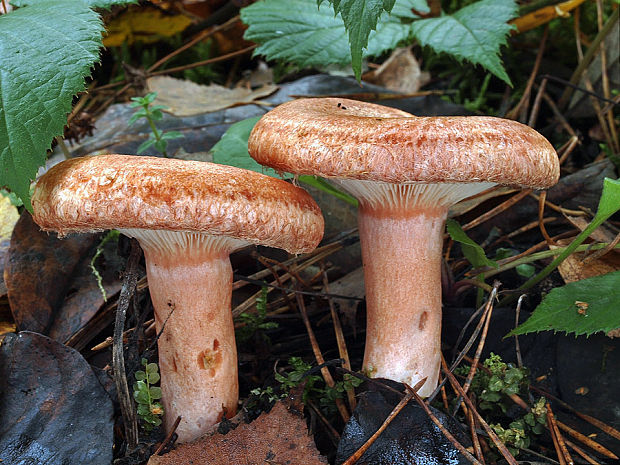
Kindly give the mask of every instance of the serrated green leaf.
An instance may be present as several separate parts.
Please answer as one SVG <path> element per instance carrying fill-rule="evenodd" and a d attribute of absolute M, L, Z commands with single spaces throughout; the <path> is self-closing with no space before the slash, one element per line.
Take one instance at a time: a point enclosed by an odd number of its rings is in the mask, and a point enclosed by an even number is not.
<path fill-rule="evenodd" d="M 329 0 L 332 4 L 335 12 L 341 15 L 344 25 L 348 35 L 351 53 L 352 65 L 357 80 L 361 79 L 362 50 L 367 47 L 370 33 L 371 31 L 376 29 L 378 20 L 385 10 L 388 14 L 392 9 L 396 0 L 367 0 L 363 1 L 355 0 Z M 324 0 L 318 0 L 320 4 Z"/>
<path fill-rule="evenodd" d="M 463 8 L 451 15 L 414 21 L 411 26 L 413 34 L 423 46 L 428 46 L 439 52 L 447 53 L 459 59 L 465 59 L 475 64 L 479 64 L 510 85 L 512 84 L 499 58 L 499 50 L 501 46 L 506 44 L 508 35 L 513 26 L 509 25 L 508 21 L 516 16 L 518 11 L 517 5 L 514 0 L 482 0 Z"/>
<path fill-rule="evenodd" d="M 148 373 L 148 380 L 150 384 L 154 384 L 160 381 L 160 375 L 158 372 Z"/>
<path fill-rule="evenodd" d="M 29 194 L 30 181 L 34 178 L 38 169 L 45 161 L 46 152 L 53 138 L 62 134 L 74 95 L 84 89 L 84 79 L 97 59 L 103 26 L 98 14 L 81 1 L 71 0 L 41 0 L 0 17 L 0 186 L 7 186 L 24 200 L 25 205 L 30 209 Z"/>
<path fill-rule="evenodd" d="M 334 15 L 334 11 L 329 4 L 323 4 L 318 7 L 315 0 L 263 0 L 241 9 L 241 20 L 249 26 L 244 37 L 259 44 L 255 54 L 261 54 L 270 59 L 293 63 L 301 67 L 322 66 L 330 64 L 351 64 L 351 54 L 344 23 L 340 14 Z M 411 35 L 409 25 L 403 24 L 398 16 L 383 13 L 378 20 L 375 31 L 370 32 L 366 51 L 361 54 L 364 56 L 374 56 L 393 48 Z M 401 3 L 400 12 L 405 9 L 404 5 L 418 5 L 420 0 L 396 0 L 395 8 Z"/>
<path fill-rule="evenodd" d="M 448 219 L 446 223 L 447 231 L 451 238 L 455 241 L 460 243 L 464 255 L 471 264 L 475 267 L 481 267 L 486 266 L 498 268 L 499 266 L 496 262 L 487 258 L 483 248 L 470 238 L 467 235 L 456 221 L 452 219 Z"/>
<path fill-rule="evenodd" d="M 137 381 L 142 381 L 146 379 L 146 374 L 144 371 L 140 370 L 135 372 L 134 376 Z"/>
<path fill-rule="evenodd" d="M 261 165 L 251 158 L 248 152 L 248 138 L 253 128 L 260 118 L 259 116 L 240 121 L 231 125 L 218 142 L 212 147 L 211 151 L 213 158 L 213 162 L 225 165 L 233 166 L 254 171 L 275 177 L 279 177 L 273 169 L 265 167 Z"/>
<path fill-rule="evenodd" d="M 578 335 L 588 335 L 598 332 L 607 332 L 620 327 L 620 270 L 606 274 L 570 283 L 552 290 L 546 295 L 527 321 L 508 334 L 507 336 L 517 335 L 548 330 L 561 331 Z"/>
<path fill-rule="evenodd" d="M 123 0 L 39 0 L 13 3 L 22 7 L 0 17 L 0 186 L 6 186 L 23 200 L 27 209 L 31 210 L 30 200 L 30 183 L 34 178 L 38 169 L 45 162 L 46 150 L 50 148 L 52 139 L 62 134 L 67 115 L 71 109 L 73 96 L 85 88 L 84 78 L 98 59 L 103 25 L 99 16 L 91 7 L 106 8 L 116 4 L 129 3 Z"/>

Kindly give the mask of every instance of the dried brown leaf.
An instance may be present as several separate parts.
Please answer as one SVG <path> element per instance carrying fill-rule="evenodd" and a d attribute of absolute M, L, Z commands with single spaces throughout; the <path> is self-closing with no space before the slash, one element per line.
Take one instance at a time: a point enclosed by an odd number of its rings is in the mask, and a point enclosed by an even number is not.
<path fill-rule="evenodd" d="M 158 76 L 147 79 L 148 92 L 157 92 L 157 98 L 155 103 L 167 106 L 169 113 L 178 116 L 191 116 L 220 110 L 241 104 L 248 104 L 258 99 L 269 95 L 276 91 L 278 87 L 274 85 L 266 85 L 254 90 L 243 88 L 237 88 L 231 89 L 214 84 L 207 86 L 188 81 L 165 76 Z"/>
<path fill-rule="evenodd" d="M 293 410 L 289 410 L 283 401 L 276 403 L 269 413 L 264 413 L 251 423 L 241 425 L 225 435 L 219 434 L 204 437 L 194 442 L 180 445 L 179 447 L 163 456 L 152 456 L 147 465 L 179 465 L 202 464 L 218 465 L 239 464 L 249 465 L 286 464 L 323 465 L 328 461 L 319 454 L 308 431 L 303 416 Z"/>

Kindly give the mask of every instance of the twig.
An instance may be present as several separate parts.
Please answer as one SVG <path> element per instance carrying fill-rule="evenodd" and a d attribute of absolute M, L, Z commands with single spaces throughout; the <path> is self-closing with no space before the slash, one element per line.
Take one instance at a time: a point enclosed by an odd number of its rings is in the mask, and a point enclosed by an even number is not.
<path fill-rule="evenodd" d="M 296 296 L 298 307 L 308 334 L 317 364 L 321 365 L 325 363 L 315 335 L 310 323 L 306 310 L 302 295 L 297 292 Z M 347 423 L 350 417 L 350 416 L 342 399 L 336 398 L 335 400 L 336 406 L 344 422 Z M 327 385 L 332 388 L 334 387 L 335 383 L 327 367 L 322 367 L 321 373 Z"/>
<path fill-rule="evenodd" d="M 523 368 L 523 364 L 522 360 L 518 335 L 515 334 L 514 339 L 515 337 L 515 350 L 516 354 L 517 364 L 519 368 Z M 516 308 L 515 313 L 515 329 L 519 324 L 519 319 L 521 306 L 523 299 L 527 296 L 524 294 L 519 297 Z"/>
<path fill-rule="evenodd" d="M 528 80 L 522 97 L 514 108 L 506 114 L 506 118 L 511 119 L 517 119 L 522 112 L 526 112 L 529 104 L 529 99 L 531 94 L 531 90 L 538 72 L 544 52 L 548 35 L 549 26 L 547 25 L 545 28 L 538 51 L 533 69 Z"/>
<path fill-rule="evenodd" d="M 169 54 L 159 60 L 147 69 L 147 73 L 150 73 L 168 61 L 199 42 L 211 36 L 220 31 L 226 30 L 239 21 L 240 17 L 237 15 L 222 24 L 201 32 L 193 39 Z"/>
<path fill-rule="evenodd" d="M 535 126 L 539 111 L 542 97 L 542 95 L 545 91 L 547 82 L 547 79 L 543 79 L 538 89 L 527 125 L 531 127 Z M 545 30 L 545 34 L 547 32 L 548 26 Z"/>
<path fill-rule="evenodd" d="M 564 423 L 560 421 L 557 421 L 558 427 L 565 432 L 591 449 L 604 456 L 613 460 L 619 460 L 619 457 L 617 456 L 611 451 L 592 439 L 585 435 L 575 430 Z"/>
<path fill-rule="evenodd" d="M 593 465 L 602 465 L 594 459 L 579 447 L 577 445 L 566 439 L 564 439 L 565 443 L 570 447 L 580 456 L 589 463 Z"/>
<path fill-rule="evenodd" d="M 487 221 L 495 216 L 511 207 L 518 202 L 531 193 L 533 191 L 530 189 L 526 189 L 519 192 L 510 198 L 468 223 L 461 228 L 466 231 L 475 227 Z"/>
<path fill-rule="evenodd" d="M 169 74 L 194 68 L 210 64 L 228 60 L 237 56 L 245 54 L 255 49 L 258 45 L 254 44 L 245 48 L 216 57 L 186 65 L 180 66 L 159 71 L 151 73 L 149 73 L 147 77 L 151 77 L 161 75 Z"/>
<path fill-rule="evenodd" d="M 405 385 L 408 391 L 408 395 L 411 394 L 418 404 L 422 407 L 429 417 L 444 435 L 464 457 L 468 459 L 472 464 L 479 465 L 484 465 L 484 462 L 482 462 L 472 455 L 444 426 L 432 412 L 424 400 L 412 389 L 409 386 Z M 469 413 L 473 415 L 470 408 Z M 477 454 L 479 450 L 479 443 L 478 445 Z M 475 434 L 471 435 L 475 437 Z"/>
<path fill-rule="evenodd" d="M 447 366 L 442 357 L 442 369 L 449 381 L 451 385 L 462 398 L 469 409 L 471 409 L 478 419 L 482 427 L 486 432 L 502 455 L 505 458 L 509 465 L 518 465 L 517 461 L 497 435 L 484 419 L 477 411 L 475 407 L 458 382 Z"/>
<path fill-rule="evenodd" d="M 472 438 L 473 445 L 475 454 L 477 459 L 484 465 L 485 464 L 484 455 L 481 448 L 480 443 L 479 437 L 477 431 L 478 426 L 474 415 L 471 409 L 468 409 L 467 417 L 470 429 L 470 434 Z"/>
<path fill-rule="evenodd" d="M 558 458 L 561 465 L 575 465 L 566 447 L 566 445 L 557 425 L 551 408 L 548 402 L 545 404 L 547 412 L 547 422 L 548 428 L 551 434 Z"/>
<path fill-rule="evenodd" d="M 415 395 L 415 391 L 409 389 L 407 392 L 397 405 L 393 409 L 383 423 L 379 428 L 356 452 L 344 462 L 341 465 L 352 465 L 356 463 L 380 435 L 407 404 Z M 426 378 L 415 385 L 418 390 L 426 380 Z"/>
<path fill-rule="evenodd" d="M 152 455 L 159 455 L 163 449 L 167 446 L 174 434 L 181 420 L 181 416 L 177 416 L 177 417 L 171 429 L 155 451 Z"/>
<path fill-rule="evenodd" d="M 485 342 L 489 327 L 493 309 L 493 302 L 496 297 L 498 289 L 501 284 L 497 281 L 494 281 L 493 289 L 487 301 L 484 313 L 485 313 L 484 324 L 480 338 L 474 357 L 474 363 L 471 364 L 471 367 L 463 387 L 463 391 L 466 395 L 470 387 L 478 365 Z M 462 399 L 460 395 L 456 402 L 456 406 L 453 412 L 454 415 L 462 403 Z"/>
<path fill-rule="evenodd" d="M 336 448 L 340 439 L 340 435 L 337 430 L 333 427 L 329 421 L 321 412 L 312 401 L 308 400 L 307 404 L 317 416 L 321 421 L 326 428 L 329 434 L 330 438 Z"/>
<path fill-rule="evenodd" d="M 351 370 L 350 360 L 346 343 L 343 332 L 341 323 L 333 301 L 331 298 L 327 298 L 333 325 L 340 357 L 343 359 L 343 368 Z M 351 411 L 355 410 L 356 404 L 355 393 L 353 388 L 346 390 L 349 406 Z M 322 270 L 324 290 L 329 294 L 329 284 L 326 271 Z"/>
<path fill-rule="evenodd" d="M 586 53 L 573 73 L 570 80 L 570 83 L 577 84 L 581 76 L 599 49 L 600 44 L 611 30 L 620 17 L 620 9 L 616 8 L 611 15 L 604 26 L 597 35 L 590 45 Z M 559 103 L 559 107 L 563 109 L 568 103 L 573 91 L 572 87 L 567 87 L 561 97 Z"/>
<path fill-rule="evenodd" d="M 543 237 L 549 246 L 556 244 L 550 236 L 547 231 L 543 221 L 544 217 L 544 212 L 546 199 L 547 191 L 541 191 L 538 201 L 538 219 L 539 229 Z"/>
<path fill-rule="evenodd" d="M 558 150 L 559 158 L 559 162 L 561 166 L 564 162 L 572 152 L 576 146 L 579 142 L 579 138 L 575 135 L 576 136 L 572 136 L 566 144 Z"/>
<path fill-rule="evenodd" d="M 141 250 L 136 239 L 131 239 L 131 249 L 119 298 L 116 315 L 113 337 L 113 358 L 114 378 L 117 390 L 123 421 L 128 451 L 134 450 L 138 443 L 138 429 L 135 408 L 128 386 L 125 368 L 123 345 L 123 334 L 126 315 L 131 299 L 136 291 L 137 274 L 136 274 L 138 262 L 141 256 Z"/>
<path fill-rule="evenodd" d="M 571 406 L 565 402 L 549 393 L 539 388 L 532 386 L 531 389 L 532 389 L 557 403 L 577 416 L 587 422 L 595 426 L 616 439 L 620 440 L 620 431 L 589 415 L 581 413 Z"/>

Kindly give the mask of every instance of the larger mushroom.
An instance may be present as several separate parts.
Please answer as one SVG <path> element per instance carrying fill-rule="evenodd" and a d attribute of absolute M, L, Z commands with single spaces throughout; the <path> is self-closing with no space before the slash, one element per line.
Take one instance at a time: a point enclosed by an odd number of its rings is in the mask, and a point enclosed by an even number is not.
<path fill-rule="evenodd" d="M 548 141 L 533 129 L 513 121 L 489 117 L 418 117 L 387 107 L 345 99 L 319 98 L 296 100 L 283 104 L 264 115 L 254 127 L 249 140 L 250 155 L 260 163 L 280 171 L 321 176 L 337 183 L 359 200 L 359 226 L 366 291 L 367 322 L 366 343 L 363 367 L 371 376 L 388 378 L 414 385 L 423 378 L 428 379 L 418 393 L 428 396 L 437 385 L 440 363 L 441 303 L 441 256 L 444 225 L 448 210 L 453 204 L 497 184 L 515 185 L 538 189 L 554 186 L 559 176 L 559 165 L 556 153 Z"/>
<path fill-rule="evenodd" d="M 224 412 L 229 416 L 235 414 L 238 398 L 237 359 L 231 308 L 232 270 L 229 258 L 231 252 L 249 244 L 261 244 L 284 249 L 292 253 L 308 252 L 315 248 L 323 235 L 323 218 L 317 205 L 306 192 L 284 181 L 246 170 L 216 164 L 147 157 L 109 155 L 72 159 L 57 165 L 37 181 L 32 200 L 35 220 L 43 229 L 57 231 L 62 234 L 117 228 L 123 233 L 138 240 L 144 251 L 150 292 L 155 312 L 157 332 L 164 328 L 158 343 L 166 430 L 170 429 L 179 414 L 182 418 L 177 430 L 180 442 L 191 440 L 221 419 Z"/>

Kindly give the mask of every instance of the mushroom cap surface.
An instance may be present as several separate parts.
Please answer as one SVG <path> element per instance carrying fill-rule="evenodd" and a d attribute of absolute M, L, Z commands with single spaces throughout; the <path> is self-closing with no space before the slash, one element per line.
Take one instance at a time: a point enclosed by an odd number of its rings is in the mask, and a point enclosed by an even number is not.
<path fill-rule="evenodd" d="M 553 186 L 559 180 L 559 164 L 557 155 L 551 144 L 534 129 L 514 121 L 498 118 L 477 116 L 417 117 L 395 109 L 374 104 L 339 98 L 297 99 L 283 104 L 264 115 L 254 127 L 249 140 L 249 152 L 256 161 L 277 170 L 300 174 L 311 174 L 334 178 L 369 180 L 393 183 L 453 183 L 490 182 L 506 185 L 516 185 L 538 189 Z"/>
<path fill-rule="evenodd" d="M 307 192 L 282 180 L 243 169 L 211 163 L 162 158 L 125 155 L 103 155 L 67 160 L 53 167 L 37 181 L 32 199 L 34 220 L 45 230 L 54 230 L 61 234 L 98 231 L 115 228 L 164 230 L 193 232 L 227 236 L 284 249 L 292 253 L 302 253 L 314 249 L 323 236 L 323 218 L 318 206 Z"/>

